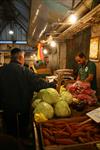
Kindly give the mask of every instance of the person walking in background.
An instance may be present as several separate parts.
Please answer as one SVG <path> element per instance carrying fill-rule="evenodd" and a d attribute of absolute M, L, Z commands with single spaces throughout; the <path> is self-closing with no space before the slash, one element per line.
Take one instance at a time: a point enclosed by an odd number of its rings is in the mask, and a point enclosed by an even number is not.
<path fill-rule="evenodd" d="M 95 63 L 87 59 L 86 58 L 85 54 L 82 52 L 81 52 L 77 54 L 75 58 L 76 63 L 77 61 L 78 67 L 78 75 L 76 79 L 77 80 L 86 81 L 84 82 L 89 82 L 91 86 L 92 89 L 95 90 L 97 89 L 96 76 L 96 67 Z"/>
<path fill-rule="evenodd" d="M 33 95 L 34 91 L 38 92 L 41 88 L 42 89 L 50 87 L 54 87 L 56 86 L 52 83 L 49 83 L 40 78 L 39 76 L 35 74 L 26 67 L 24 65 L 24 51 L 18 48 L 15 48 L 11 50 L 11 59 L 10 63 L 0 68 L 0 106 L 3 111 L 4 111 L 4 118 L 6 129 L 6 133 L 8 134 L 16 137 L 19 136 L 22 138 L 24 138 L 28 136 L 29 134 L 28 129 L 30 121 L 31 102 Z"/>

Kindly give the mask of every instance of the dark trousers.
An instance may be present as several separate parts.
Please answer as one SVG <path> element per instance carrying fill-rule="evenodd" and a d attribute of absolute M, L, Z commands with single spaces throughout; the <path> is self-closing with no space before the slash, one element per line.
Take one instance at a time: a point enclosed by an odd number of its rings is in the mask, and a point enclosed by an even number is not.
<path fill-rule="evenodd" d="M 19 113 L 4 111 L 3 117 L 5 126 L 6 133 L 13 136 L 18 137 L 26 138 L 28 135 L 29 126 L 30 122 L 30 118 L 29 113 Z"/>
<path fill-rule="evenodd" d="M 32 115 L 29 115 L 31 114 L 27 112 L 25 113 L 17 113 L 9 111 L 4 111 L 3 113 L 3 117 L 5 128 L 5 133 L 8 135 L 10 135 L 21 140 L 23 142 L 21 143 L 28 146 L 32 146 L 35 150 L 36 145 L 35 136 L 34 128 L 33 126 Z"/>

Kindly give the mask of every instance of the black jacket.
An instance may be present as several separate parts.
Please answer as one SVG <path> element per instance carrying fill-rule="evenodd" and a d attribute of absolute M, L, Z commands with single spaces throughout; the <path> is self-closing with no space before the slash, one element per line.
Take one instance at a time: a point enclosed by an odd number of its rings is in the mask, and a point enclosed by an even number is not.
<path fill-rule="evenodd" d="M 0 68 L 0 100 L 1 108 L 4 110 L 18 112 L 27 112 L 28 109 L 29 111 L 31 101 L 33 94 L 34 91 L 38 92 L 40 89 L 45 88 L 53 86 L 51 85 L 47 82 L 40 78 L 39 77 L 39 76 L 31 72 L 28 68 L 24 67 L 20 64 L 17 62 L 12 62 Z"/>

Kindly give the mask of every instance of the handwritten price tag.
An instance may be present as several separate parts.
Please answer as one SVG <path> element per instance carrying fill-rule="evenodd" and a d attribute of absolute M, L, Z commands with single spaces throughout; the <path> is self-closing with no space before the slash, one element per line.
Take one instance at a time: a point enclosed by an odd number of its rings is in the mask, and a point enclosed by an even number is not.
<path fill-rule="evenodd" d="M 91 111 L 86 114 L 88 116 L 95 121 L 95 122 L 100 123 L 100 107 L 98 108 L 97 108 Z"/>

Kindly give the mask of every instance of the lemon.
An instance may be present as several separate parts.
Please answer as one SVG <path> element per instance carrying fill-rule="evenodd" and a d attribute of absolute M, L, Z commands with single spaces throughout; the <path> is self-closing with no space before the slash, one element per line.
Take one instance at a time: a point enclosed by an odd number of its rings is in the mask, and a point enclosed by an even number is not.
<path fill-rule="evenodd" d="M 38 122 L 44 122 L 48 120 L 43 113 L 35 113 L 34 116 L 35 121 Z"/>

